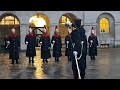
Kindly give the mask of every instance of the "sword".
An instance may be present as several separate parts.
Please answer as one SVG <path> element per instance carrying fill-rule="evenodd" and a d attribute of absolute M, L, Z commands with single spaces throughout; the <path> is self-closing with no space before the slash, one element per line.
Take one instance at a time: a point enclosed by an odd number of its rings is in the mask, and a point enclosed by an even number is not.
<path fill-rule="evenodd" d="M 76 51 L 72 53 L 74 53 L 74 54 L 77 67 L 78 75 L 78 79 L 81 79 L 80 72 L 78 64 L 77 52 Z"/>

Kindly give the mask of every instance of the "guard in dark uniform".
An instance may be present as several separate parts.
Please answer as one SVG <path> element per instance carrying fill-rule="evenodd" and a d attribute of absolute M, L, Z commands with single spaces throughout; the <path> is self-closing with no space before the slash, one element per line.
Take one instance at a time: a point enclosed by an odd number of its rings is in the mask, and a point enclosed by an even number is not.
<path fill-rule="evenodd" d="M 34 56 L 36 56 L 36 48 L 35 50 L 36 42 L 36 38 L 32 31 L 32 28 L 30 26 L 29 32 L 30 33 L 26 35 L 25 40 L 25 44 L 27 44 L 26 57 L 30 58 L 29 59 L 29 64 L 31 64 L 31 61 L 33 65 L 34 63 Z"/>
<path fill-rule="evenodd" d="M 57 25 L 55 28 L 54 36 L 53 34 L 51 42 L 53 45 L 53 57 L 55 57 L 55 61 L 59 62 L 59 57 L 63 56 L 62 55 L 61 50 L 62 46 L 61 37 L 58 33 L 60 31 L 57 29 Z"/>
<path fill-rule="evenodd" d="M 89 48 L 89 55 L 91 58 L 91 60 L 95 60 L 95 56 L 97 56 L 97 50 L 98 42 L 96 34 L 95 36 L 95 32 L 92 26 L 91 34 L 88 38 Z"/>
<path fill-rule="evenodd" d="M 77 19 L 76 21 L 75 19 L 75 30 L 73 30 L 73 33 L 72 31 L 71 36 L 73 44 L 73 50 L 74 48 L 73 53 L 73 55 L 74 57 L 72 61 L 72 67 L 74 78 L 75 79 L 79 79 L 78 74 L 78 70 L 80 70 L 80 73 L 81 79 L 84 79 L 85 77 L 86 61 L 87 49 L 87 39 L 85 33 L 85 31 L 83 27 L 81 27 L 81 19 Z M 77 60 L 78 64 L 78 68 L 77 68 L 76 60 Z M 75 58 L 76 55 L 76 57 L 77 58 L 75 59 Z"/>
<path fill-rule="evenodd" d="M 71 61 L 72 60 L 73 52 L 73 48 L 71 36 L 72 30 L 70 26 L 68 29 L 68 35 L 66 35 L 65 40 L 66 49 L 65 50 L 65 56 L 69 57 L 68 58 L 68 61 Z"/>
<path fill-rule="evenodd" d="M 9 45 L 9 59 L 12 59 L 12 63 L 10 64 L 14 64 L 14 61 L 16 61 L 16 64 L 19 64 L 18 60 L 19 58 L 19 51 L 20 43 L 19 36 L 15 33 L 15 29 L 14 28 L 10 31 L 12 31 L 12 34 L 9 35 L 7 44 Z"/>
<path fill-rule="evenodd" d="M 46 63 L 44 62 L 48 63 L 48 60 L 47 59 L 51 57 L 50 51 L 51 45 L 50 38 L 47 32 L 46 27 L 47 26 L 44 26 L 44 30 L 42 35 L 40 39 L 41 53 L 41 58 L 43 59 L 43 63 Z"/>

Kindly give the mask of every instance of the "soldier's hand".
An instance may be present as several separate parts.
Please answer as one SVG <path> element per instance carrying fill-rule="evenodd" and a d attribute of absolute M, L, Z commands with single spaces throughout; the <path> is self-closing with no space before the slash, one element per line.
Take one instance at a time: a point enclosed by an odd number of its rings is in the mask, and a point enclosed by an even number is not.
<path fill-rule="evenodd" d="M 66 42 L 69 43 L 69 41 Z"/>
<path fill-rule="evenodd" d="M 40 42 L 40 45 L 42 45 L 42 42 Z"/>
<path fill-rule="evenodd" d="M 26 43 L 27 44 L 28 44 L 27 40 Z"/>
<path fill-rule="evenodd" d="M 76 56 L 77 56 L 78 52 L 77 51 L 73 51 L 73 55 Z"/>
<path fill-rule="evenodd" d="M 53 45 L 55 42 L 56 41 L 53 41 Z"/>

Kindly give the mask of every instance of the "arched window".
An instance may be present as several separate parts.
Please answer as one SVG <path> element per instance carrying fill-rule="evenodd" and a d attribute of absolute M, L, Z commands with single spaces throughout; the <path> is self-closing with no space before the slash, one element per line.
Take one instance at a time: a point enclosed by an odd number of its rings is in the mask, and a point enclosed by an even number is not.
<path fill-rule="evenodd" d="M 65 16 L 62 16 L 60 19 L 60 24 L 65 24 L 65 22 L 69 22 L 67 21 L 71 22 L 69 18 Z"/>
<path fill-rule="evenodd" d="M 17 20 L 18 19 L 13 16 L 6 16 L 3 18 L 2 19 L 0 23 L 0 25 L 19 25 L 19 21 Z"/>
<path fill-rule="evenodd" d="M 36 25 L 34 26 L 37 27 L 44 27 L 45 24 L 46 26 L 46 21 L 41 17 L 39 15 L 39 18 L 36 14 L 35 16 L 33 16 L 29 19 L 29 23 L 32 24 Z"/>
<path fill-rule="evenodd" d="M 100 21 L 100 33 L 109 33 L 109 20 L 106 18 L 101 18 Z"/>

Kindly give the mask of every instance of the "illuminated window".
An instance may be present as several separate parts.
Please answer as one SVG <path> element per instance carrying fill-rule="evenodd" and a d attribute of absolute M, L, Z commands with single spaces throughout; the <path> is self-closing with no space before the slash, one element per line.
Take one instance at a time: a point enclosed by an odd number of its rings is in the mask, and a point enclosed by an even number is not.
<path fill-rule="evenodd" d="M 46 26 L 46 21 L 41 17 L 39 17 L 35 15 L 36 16 L 32 16 L 29 20 L 29 23 L 33 24 L 37 27 L 44 27 L 45 24 Z"/>
<path fill-rule="evenodd" d="M 102 18 L 100 21 L 100 33 L 109 33 L 109 20 L 106 18 Z"/>
<path fill-rule="evenodd" d="M 7 16 L 5 17 L 1 20 L 0 25 L 19 25 L 19 22 L 15 17 L 11 16 Z"/>
<path fill-rule="evenodd" d="M 62 16 L 60 19 L 60 24 L 65 24 L 65 22 L 69 22 L 67 21 L 71 22 L 70 19 L 65 16 Z"/>

